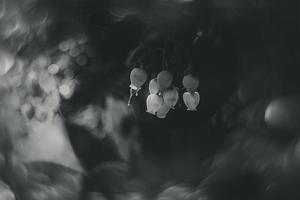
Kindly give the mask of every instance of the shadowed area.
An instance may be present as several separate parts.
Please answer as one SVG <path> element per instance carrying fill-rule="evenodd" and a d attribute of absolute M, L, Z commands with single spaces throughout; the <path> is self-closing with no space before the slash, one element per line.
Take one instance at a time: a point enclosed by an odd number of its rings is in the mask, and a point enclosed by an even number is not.
<path fill-rule="evenodd" d="M 0 200 L 17 199 L 23 200 L 48 199 L 96 200 L 111 199 L 164 200 L 169 199 L 194 200 L 198 199 L 215 200 L 225 200 L 256 199 L 260 200 L 299 199 L 299 120 L 300 106 L 298 69 L 300 46 L 299 34 L 300 2 L 296 0 L 287 2 L 276 0 L 150 0 L 0 0 Z M 158 85 L 155 92 L 149 89 L 149 84 L 153 79 Z M 183 79 L 187 76 L 194 82 L 187 86 Z M 149 93 L 155 97 L 150 102 Z M 168 110 L 160 110 L 163 104 Z"/>

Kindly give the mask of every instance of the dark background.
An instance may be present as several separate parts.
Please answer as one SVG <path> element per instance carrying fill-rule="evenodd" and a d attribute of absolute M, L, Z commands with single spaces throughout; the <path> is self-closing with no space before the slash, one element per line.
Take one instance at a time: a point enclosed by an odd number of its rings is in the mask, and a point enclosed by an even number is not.
<path fill-rule="evenodd" d="M 196 187 L 209 174 L 208 170 L 212 159 L 216 152 L 226 152 L 225 148 L 239 142 L 231 138 L 232 131 L 237 127 L 258 129 L 273 139 L 273 135 L 262 124 L 265 104 L 254 105 L 261 101 L 267 102 L 278 96 L 298 92 L 299 88 L 298 68 L 299 62 L 299 1 L 266 1 L 237 0 L 223 1 L 214 0 L 208 1 L 156 1 L 96 1 L 89 0 L 72 3 L 68 2 L 55 12 L 61 24 L 59 27 L 74 25 L 76 27 L 79 19 L 84 29 L 87 29 L 102 64 L 96 73 L 83 73 L 81 80 L 85 86 L 66 104 L 77 107 L 93 102 L 102 102 L 105 95 L 112 94 L 118 98 L 126 100 L 128 96 L 129 74 L 135 63 L 125 63 L 129 53 L 142 42 L 147 50 L 165 47 L 169 69 L 174 75 L 175 85 L 181 87 L 181 79 L 188 66 L 189 55 L 191 56 L 192 70 L 200 79 L 199 92 L 201 96 L 201 101 L 197 112 L 186 112 L 183 104 L 180 100 L 175 111 L 171 111 L 166 119 L 158 119 L 145 113 L 146 86 L 139 97 L 133 100 L 135 115 L 134 120 L 129 123 L 138 123 L 140 130 L 140 139 L 143 151 L 140 163 L 135 175 L 144 187 L 145 193 L 153 194 L 169 181 L 188 183 Z M 142 58 L 142 62 L 151 80 L 162 69 L 162 54 L 154 52 Z M 253 193 L 251 183 L 260 188 L 251 174 L 241 178 L 242 183 L 251 182 L 244 186 L 245 190 L 234 191 L 242 196 L 229 198 L 242 198 Z M 192 45 L 198 29 L 203 33 L 197 43 Z M 280 134 L 279 141 L 283 140 L 287 134 Z M 55 35 L 60 34 L 63 29 L 57 28 Z M 288 136 L 288 143 L 294 139 Z M 278 143 L 278 138 L 270 141 Z M 232 156 L 241 162 L 238 157 Z M 237 117 L 240 112 L 242 117 Z M 134 11 L 133 15 L 128 11 Z M 84 159 L 95 159 L 92 157 Z"/>
<path fill-rule="evenodd" d="M 75 71 L 81 85 L 72 98 L 63 102 L 62 109 L 63 116 L 67 119 L 87 104 L 95 104 L 105 107 L 105 98 L 110 95 L 127 102 L 129 94 L 129 73 L 139 58 L 148 74 L 148 81 L 162 71 L 162 53 L 156 49 L 165 49 L 167 66 L 174 76 L 174 84 L 179 87 L 182 96 L 182 77 L 189 69 L 198 76 L 200 81 L 199 90 L 201 101 L 197 112 L 187 112 L 181 99 L 175 110 L 170 112 L 166 119 L 159 119 L 146 113 L 145 102 L 148 88 L 146 83 L 140 95 L 131 102 L 135 114 L 123 122 L 123 137 L 130 137 L 132 127 L 139 126 L 139 141 L 143 151 L 132 165 L 133 172 L 125 178 L 121 175 L 110 175 L 98 173 L 95 177 L 87 179 L 86 190 L 98 190 L 107 194 L 119 192 L 124 185 L 129 185 L 129 190 L 139 190 L 150 196 L 155 194 L 168 183 L 187 183 L 195 187 L 199 186 L 206 177 L 214 171 L 215 155 L 221 155 L 226 161 L 219 163 L 221 174 L 229 174 L 237 179 L 232 180 L 225 176 L 225 182 L 218 176 L 211 182 L 206 183 L 217 199 L 264 199 L 261 190 L 271 182 L 269 176 L 285 170 L 273 169 L 271 164 L 271 171 L 260 170 L 265 163 L 255 163 L 265 151 L 264 146 L 276 145 L 269 155 L 275 155 L 297 140 L 297 131 L 289 131 L 288 126 L 276 131 L 265 127 L 264 114 L 266 106 L 274 98 L 299 92 L 299 48 L 300 2 L 296 0 L 285 1 L 275 0 L 193 0 L 189 1 L 179 0 L 54 0 L 50 1 L 34 1 L 35 11 L 49 11 L 52 22 L 47 31 L 46 37 L 37 36 L 35 41 L 24 46 L 18 53 L 22 56 L 27 56 L 49 48 L 80 29 L 87 33 L 90 45 L 96 50 L 96 61 L 84 70 Z M 68 125 L 69 135 L 75 151 L 87 168 L 92 169 L 103 162 L 120 159 L 116 152 L 114 144 L 109 141 L 96 139 L 81 128 Z M 241 148 L 249 141 L 254 141 L 247 150 Z M 246 159 L 248 164 L 245 171 L 239 171 Z M 262 144 L 261 154 L 256 151 L 256 144 Z M 128 59 L 134 49 L 138 49 L 132 60 Z M 283 194 L 294 196 L 290 191 L 284 189 Z M 195 36 L 201 32 L 201 37 L 194 43 Z M 299 106 L 291 106 L 299 111 Z M 143 43 L 143 48 L 136 48 Z M 274 191 L 272 198 L 277 198 Z M 247 160 L 251 155 L 253 159 Z"/>

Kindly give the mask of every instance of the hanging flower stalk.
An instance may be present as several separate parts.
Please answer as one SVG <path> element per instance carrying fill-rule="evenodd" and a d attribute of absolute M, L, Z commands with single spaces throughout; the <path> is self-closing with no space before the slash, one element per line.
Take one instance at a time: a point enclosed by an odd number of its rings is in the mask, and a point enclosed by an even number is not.
<path fill-rule="evenodd" d="M 189 75 L 185 75 L 182 82 L 183 82 L 183 85 L 186 91 L 183 95 L 183 99 L 188 111 L 195 111 L 198 109 L 196 109 L 198 105 L 200 102 L 200 96 L 198 92 L 196 91 L 199 85 L 199 79 L 191 74 L 187 74 Z"/>
<path fill-rule="evenodd" d="M 147 78 L 147 72 L 141 68 L 137 68 L 137 67 L 133 69 L 130 74 L 130 82 L 131 80 L 130 89 L 130 95 L 128 103 L 128 106 L 132 105 L 131 104 L 131 100 L 135 94 L 136 97 L 137 95 L 138 97 L 138 93 L 141 88 L 142 85 L 146 82 Z"/>
<path fill-rule="evenodd" d="M 193 71 L 192 66 L 193 68 L 192 64 L 191 57 L 189 57 L 189 62 L 186 71 L 190 71 L 183 77 L 182 82 L 183 86 L 186 91 L 183 95 L 183 99 L 184 103 L 186 106 L 188 111 L 196 111 L 197 109 L 197 107 L 200 102 L 200 96 L 197 90 L 199 86 L 199 78 L 190 72 Z"/>
<path fill-rule="evenodd" d="M 165 91 L 171 87 L 173 82 L 173 76 L 171 72 L 167 69 L 169 68 L 168 63 L 166 59 L 166 49 L 164 49 L 162 57 L 162 70 L 157 76 L 157 81 L 159 88 L 160 92 L 164 92 Z"/>
<path fill-rule="evenodd" d="M 174 108 L 177 103 L 179 98 L 179 94 L 178 93 L 177 88 L 173 87 L 172 88 L 173 78 L 172 72 L 168 71 L 168 66 L 165 57 L 165 50 L 163 51 L 162 66 L 162 71 L 158 74 L 156 78 L 152 79 L 149 84 L 149 89 L 150 95 L 153 94 L 157 95 L 158 98 L 157 101 L 160 101 L 156 104 L 160 106 L 155 107 L 155 112 L 151 112 L 149 113 L 154 114 L 159 118 L 165 118 L 171 108 L 174 109 Z"/>

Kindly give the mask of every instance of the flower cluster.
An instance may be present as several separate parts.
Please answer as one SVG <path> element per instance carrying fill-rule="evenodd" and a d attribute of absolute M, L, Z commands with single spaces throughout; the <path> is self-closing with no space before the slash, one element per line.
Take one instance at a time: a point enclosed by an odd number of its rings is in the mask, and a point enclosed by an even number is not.
<path fill-rule="evenodd" d="M 149 85 L 149 94 L 146 101 L 147 112 L 156 116 L 159 118 L 165 118 L 170 110 L 174 109 L 179 99 L 179 95 L 178 88 L 173 85 L 173 77 L 172 73 L 166 70 L 163 70 L 154 78 L 150 80 Z M 191 74 L 188 74 L 183 77 L 182 83 L 184 87 L 185 91 L 183 95 L 183 99 L 184 103 L 189 111 L 195 111 L 200 101 L 200 94 L 196 91 L 199 85 L 199 79 Z M 134 94 L 137 96 L 140 89 L 146 83 L 147 79 L 147 73 L 144 69 L 140 68 L 135 68 L 131 71 L 130 78 L 131 83 L 130 88 L 130 99 L 128 105 L 130 105 L 130 101 Z"/>

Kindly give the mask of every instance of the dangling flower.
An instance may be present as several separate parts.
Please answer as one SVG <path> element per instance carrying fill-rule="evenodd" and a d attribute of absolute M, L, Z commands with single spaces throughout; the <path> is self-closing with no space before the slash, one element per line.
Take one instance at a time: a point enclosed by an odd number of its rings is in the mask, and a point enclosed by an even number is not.
<path fill-rule="evenodd" d="M 149 90 L 150 94 L 157 94 L 159 91 L 159 86 L 157 80 L 157 78 L 152 79 L 149 83 Z"/>
<path fill-rule="evenodd" d="M 199 79 L 196 77 L 190 74 L 186 75 L 185 75 L 182 81 L 184 88 L 189 92 L 193 92 L 198 88 L 199 84 Z"/>
<path fill-rule="evenodd" d="M 163 104 L 157 112 L 156 115 L 158 118 L 165 118 L 166 116 L 170 110 L 171 109 L 168 105 L 164 104 Z"/>
<path fill-rule="evenodd" d="M 159 87 L 161 91 L 164 91 L 169 88 L 172 84 L 173 78 L 173 74 L 172 76 L 171 72 L 167 71 L 163 70 L 165 71 L 161 71 L 157 76 L 157 80 Z"/>
<path fill-rule="evenodd" d="M 133 96 L 134 95 L 138 96 L 138 91 L 140 90 L 142 85 L 146 82 L 147 78 L 147 72 L 144 70 L 140 68 L 135 68 L 131 71 L 130 76 L 130 82 L 131 80 L 130 89 L 130 97 L 128 103 L 128 107 L 130 104 L 131 100 Z"/>
<path fill-rule="evenodd" d="M 200 101 L 200 96 L 198 92 L 185 92 L 183 95 L 183 99 L 186 106 L 187 106 L 187 110 L 192 111 L 196 111 L 197 109 L 197 107 Z"/>
<path fill-rule="evenodd" d="M 150 113 L 155 115 L 158 110 L 160 109 L 163 104 L 163 99 L 162 97 L 155 94 L 150 94 L 147 98 L 146 102 L 147 110 L 146 112 Z"/>
<path fill-rule="evenodd" d="M 163 95 L 164 103 L 171 108 L 174 109 L 174 107 L 177 103 L 179 98 L 179 95 L 177 90 L 174 86 L 174 88 L 168 90 L 163 93 Z"/>
<path fill-rule="evenodd" d="M 130 79 L 131 83 L 130 88 L 132 88 L 134 90 L 140 90 L 141 86 L 145 83 L 147 79 L 147 75 L 146 71 L 140 68 L 135 68 L 131 71 L 130 75 Z"/>

